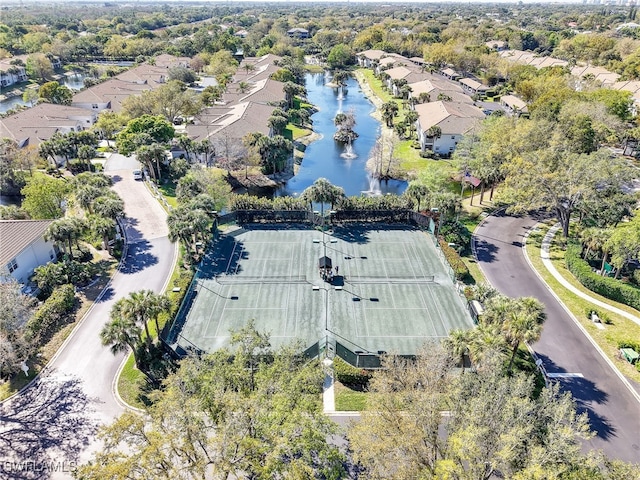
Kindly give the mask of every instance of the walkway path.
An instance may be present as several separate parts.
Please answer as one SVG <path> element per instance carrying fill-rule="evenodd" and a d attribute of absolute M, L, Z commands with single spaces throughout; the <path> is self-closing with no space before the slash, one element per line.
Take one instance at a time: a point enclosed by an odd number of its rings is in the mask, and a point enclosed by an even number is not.
<path fill-rule="evenodd" d="M 585 448 L 592 450 L 602 449 L 609 457 L 627 461 L 637 461 L 640 448 L 638 437 L 640 426 L 638 395 L 594 344 L 581 325 L 550 288 L 528 264 L 524 248 L 527 235 L 540 220 L 529 216 L 515 217 L 498 212 L 486 218 L 474 233 L 474 249 L 478 263 L 488 281 L 504 294 L 512 297 L 533 296 L 544 303 L 547 316 L 541 338 L 531 346 L 548 373 L 567 391 L 571 392 L 580 410 L 587 413 L 596 436 L 585 443 Z"/>
<path fill-rule="evenodd" d="M 574 294 L 596 305 L 626 318 L 640 325 L 640 318 L 628 312 L 590 296 L 574 286 L 563 277 L 553 264 L 550 258 L 550 245 L 554 237 L 561 227 L 560 223 L 558 223 L 550 228 L 543 239 L 541 247 L 541 257 L 544 265 L 560 284 Z"/>

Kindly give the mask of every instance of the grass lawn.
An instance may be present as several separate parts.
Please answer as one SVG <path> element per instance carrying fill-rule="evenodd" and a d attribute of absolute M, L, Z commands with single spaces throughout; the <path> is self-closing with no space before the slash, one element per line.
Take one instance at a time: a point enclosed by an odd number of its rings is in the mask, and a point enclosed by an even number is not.
<path fill-rule="evenodd" d="M 366 392 L 354 390 L 346 386 L 339 382 L 335 382 L 334 386 L 335 400 L 335 405 L 336 411 L 361 411 L 366 410 L 367 393 Z"/>
<path fill-rule="evenodd" d="M 560 284 L 544 266 L 540 257 L 540 247 L 542 239 L 549 227 L 545 224 L 539 231 L 530 234 L 526 246 L 528 255 L 534 267 L 586 330 L 608 357 L 625 376 L 640 383 L 640 374 L 635 367 L 620 357 L 618 350 L 618 342 L 629 339 L 640 338 L 640 325 L 619 315 L 599 307 L 569 291 Z M 561 238 L 557 235 L 554 239 L 550 253 L 551 260 L 561 275 L 575 287 L 595 298 L 640 317 L 640 313 L 630 307 L 612 301 L 590 291 L 581 285 L 565 267 L 564 256 L 564 251 L 559 244 Z M 604 325 L 604 329 L 598 328 L 594 323 L 587 319 L 585 312 L 589 307 L 606 313 L 613 323 L 609 325 Z"/>
<path fill-rule="evenodd" d="M 284 137 L 290 140 L 296 140 L 302 137 L 309 135 L 313 130 L 306 128 L 302 128 L 291 123 L 289 123 L 286 128 L 283 134 Z"/>
<path fill-rule="evenodd" d="M 118 379 L 117 388 L 118 393 L 123 401 L 130 406 L 138 408 L 143 408 L 144 404 L 140 399 L 140 386 L 144 378 L 144 374 L 135 367 L 134 356 L 130 354 Z"/>
<path fill-rule="evenodd" d="M 158 190 L 160 191 L 167 202 L 172 208 L 177 208 L 178 204 L 176 196 L 176 185 L 172 182 L 162 183 L 162 184 L 158 186 Z"/>

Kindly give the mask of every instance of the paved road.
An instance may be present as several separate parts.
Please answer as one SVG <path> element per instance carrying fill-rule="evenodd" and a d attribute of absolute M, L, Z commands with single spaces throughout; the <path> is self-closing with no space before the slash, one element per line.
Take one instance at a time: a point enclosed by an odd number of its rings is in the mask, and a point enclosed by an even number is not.
<path fill-rule="evenodd" d="M 588 413 L 592 427 L 597 435 L 586 444 L 586 448 L 603 450 L 609 457 L 631 462 L 640 462 L 640 406 L 609 365 L 593 347 L 587 338 L 545 285 L 530 268 L 523 254 L 522 247 L 525 234 L 537 221 L 531 217 L 513 217 L 501 214 L 488 217 L 474 235 L 479 264 L 490 283 L 508 296 L 533 296 L 543 301 L 546 306 L 547 320 L 540 340 L 533 345 L 533 349 L 543 361 L 548 373 L 561 375 L 558 379 L 562 386 L 572 393 L 580 408 Z"/>
<path fill-rule="evenodd" d="M 76 461 L 86 461 L 98 445 L 95 440 L 95 432 L 98 425 L 109 422 L 124 410 L 112 393 L 113 382 L 125 354 L 113 355 L 109 349 L 101 345 L 98 333 L 109 317 L 110 308 L 116 300 L 135 290 L 148 289 L 160 292 L 171 272 L 175 259 L 176 250 L 167 237 L 166 214 L 141 181 L 134 181 L 130 170 L 139 167 L 134 160 L 114 154 L 106 163 L 105 170 L 115 181 L 114 188 L 125 202 L 125 222 L 128 241 L 127 257 L 102 297 L 98 300 L 38 381 L 16 398 L 0 407 L 0 479 L 71 478 L 70 471 Z"/>

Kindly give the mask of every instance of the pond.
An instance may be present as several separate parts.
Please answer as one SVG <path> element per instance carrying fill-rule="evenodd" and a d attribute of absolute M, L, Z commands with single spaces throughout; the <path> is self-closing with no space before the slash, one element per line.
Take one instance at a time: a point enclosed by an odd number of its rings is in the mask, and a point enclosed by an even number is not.
<path fill-rule="evenodd" d="M 355 79 L 350 78 L 342 91 L 326 85 L 331 79 L 328 73 L 307 74 L 306 80 L 307 98 L 319 111 L 312 116 L 314 131 L 323 137 L 308 146 L 298 173 L 275 193 L 279 196 L 289 195 L 297 196 L 319 178 L 324 177 L 334 185 L 342 187 L 348 196 L 391 194 L 401 194 L 406 188 L 406 182 L 395 180 L 381 182 L 373 178 L 365 168 L 381 129 L 380 123 L 370 115 L 376 109 L 363 93 Z M 333 118 L 340 112 L 345 113 L 352 112 L 355 116 L 356 124 L 353 130 L 359 135 L 349 150 L 347 145 L 334 141 L 333 136 L 336 131 Z"/>
<path fill-rule="evenodd" d="M 62 84 L 75 91 L 80 90 L 84 88 L 84 79 L 88 76 L 80 73 L 75 74 L 73 73 L 67 73 L 61 79 L 57 80 Z M 28 105 L 27 103 L 23 101 L 21 96 L 19 95 L 0 101 L 0 113 L 4 113 L 16 107 Z"/>

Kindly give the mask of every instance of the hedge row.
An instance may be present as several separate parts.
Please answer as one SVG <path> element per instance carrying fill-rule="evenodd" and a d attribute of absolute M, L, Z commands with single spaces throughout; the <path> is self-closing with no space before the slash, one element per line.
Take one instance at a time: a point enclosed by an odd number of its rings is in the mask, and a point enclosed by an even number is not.
<path fill-rule="evenodd" d="M 341 383 L 348 386 L 364 387 L 368 386 L 369 381 L 372 376 L 372 372 L 359 368 L 354 367 L 339 357 L 334 358 L 333 366 L 335 378 Z"/>
<path fill-rule="evenodd" d="M 569 270 L 580 282 L 584 286 L 590 290 L 607 298 L 624 304 L 640 310 L 640 289 L 631 286 L 613 278 L 602 276 L 593 272 L 590 266 L 585 260 L 581 258 L 581 246 L 574 243 L 568 245 L 566 250 L 565 257 L 566 265 Z"/>
<path fill-rule="evenodd" d="M 439 238 L 439 243 L 443 253 L 447 261 L 453 270 L 457 280 L 462 280 L 469 275 L 469 270 L 456 250 L 449 246 L 447 242 L 443 238 Z"/>
<path fill-rule="evenodd" d="M 36 312 L 27 323 L 26 328 L 29 337 L 38 343 L 52 333 L 54 329 L 59 323 L 69 312 L 73 310 L 75 303 L 75 289 L 73 285 L 69 284 L 65 284 L 54 289 L 51 295 Z"/>

